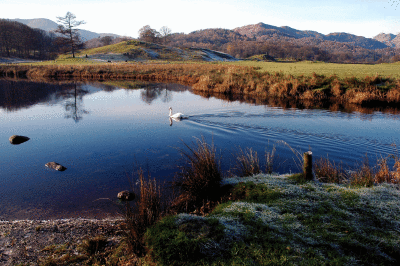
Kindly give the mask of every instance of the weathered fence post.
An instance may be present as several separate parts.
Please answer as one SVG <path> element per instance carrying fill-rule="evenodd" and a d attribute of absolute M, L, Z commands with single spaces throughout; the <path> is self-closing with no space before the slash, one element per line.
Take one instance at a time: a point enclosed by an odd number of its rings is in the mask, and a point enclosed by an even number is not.
<path fill-rule="evenodd" d="M 304 179 L 307 180 L 313 180 L 312 167 L 312 152 L 310 151 L 304 153 L 304 162 L 303 169 Z"/>

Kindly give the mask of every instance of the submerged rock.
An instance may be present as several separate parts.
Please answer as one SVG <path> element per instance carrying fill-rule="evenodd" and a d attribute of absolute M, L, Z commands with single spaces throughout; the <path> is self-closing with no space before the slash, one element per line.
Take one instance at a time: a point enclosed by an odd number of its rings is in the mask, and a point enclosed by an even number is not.
<path fill-rule="evenodd" d="M 46 163 L 45 166 L 52 169 L 59 171 L 65 171 L 67 168 L 55 162 L 48 162 L 50 163 Z"/>
<path fill-rule="evenodd" d="M 9 140 L 11 144 L 16 145 L 23 143 L 29 140 L 31 138 L 24 136 L 14 135 L 10 137 Z"/>
<path fill-rule="evenodd" d="M 135 199 L 135 194 L 132 192 L 126 190 L 124 191 L 119 192 L 117 196 L 120 200 L 127 201 L 131 201 Z"/>

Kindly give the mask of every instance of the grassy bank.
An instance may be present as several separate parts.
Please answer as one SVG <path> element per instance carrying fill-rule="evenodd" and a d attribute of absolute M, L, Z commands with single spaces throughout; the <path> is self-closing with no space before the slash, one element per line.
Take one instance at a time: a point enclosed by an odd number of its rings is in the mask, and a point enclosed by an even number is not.
<path fill-rule="evenodd" d="M 396 104 L 400 102 L 400 79 L 378 75 L 366 76 L 362 78 L 352 77 L 340 78 L 336 76 L 327 76 L 314 73 L 304 76 L 297 76 L 280 72 L 269 72 L 259 71 L 257 68 L 224 64 L 178 63 L 180 64 L 138 63 L 131 64 L 125 63 L 111 64 L 75 65 L 36 65 L 31 66 L 23 65 L 0 66 L 0 77 L 40 79 L 46 78 L 53 79 L 89 79 L 93 80 L 118 79 L 136 79 L 141 80 L 175 82 L 193 86 L 194 91 L 206 93 L 217 93 L 225 95 L 248 95 L 258 99 L 277 98 L 283 98 L 296 99 L 301 101 L 347 103 L 366 105 L 384 104 L 385 105 Z"/>
<path fill-rule="evenodd" d="M 234 184 L 232 195 L 235 200 L 218 205 L 213 212 L 204 217 L 185 214 L 166 217 L 147 232 L 147 245 L 160 265 L 397 265 L 400 261 L 400 208 L 400 192 L 394 185 L 384 184 L 368 188 L 364 187 L 354 188 L 333 184 L 310 182 L 298 184 L 287 176 L 258 175 L 248 178 L 234 178 L 225 180 L 225 183 Z"/>
<path fill-rule="evenodd" d="M 257 68 L 259 72 L 281 72 L 286 75 L 301 76 L 301 75 L 308 76 L 313 74 L 311 73 L 316 73 L 320 75 L 330 76 L 335 75 L 341 79 L 353 77 L 359 78 L 363 78 L 367 76 L 371 76 L 380 75 L 385 77 L 400 78 L 400 73 L 399 71 L 400 63 L 364 64 L 343 64 L 307 61 L 295 62 L 273 62 L 251 61 L 239 61 L 237 62 L 228 62 L 223 64 L 253 67 Z"/>

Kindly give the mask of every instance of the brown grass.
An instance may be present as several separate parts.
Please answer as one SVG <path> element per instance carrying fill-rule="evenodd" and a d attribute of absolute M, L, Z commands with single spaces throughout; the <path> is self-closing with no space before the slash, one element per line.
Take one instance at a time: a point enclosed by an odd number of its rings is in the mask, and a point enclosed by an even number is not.
<path fill-rule="evenodd" d="M 258 155 L 256 151 L 252 150 L 252 148 L 248 148 L 243 151 L 243 149 L 239 147 L 239 153 L 236 158 L 236 165 L 237 175 L 242 177 L 256 175 L 254 174 L 258 174 L 261 172 Z"/>
<path fill-rule="evenodd" d="M 219 199 L 222 177 L 216 155 L 216 150 L 213 144 L 207 144 L 204 138 L 202 138 L 193 143 L 193 147 L 186 144 L 184 144 L 188 151 L 181 150 L 181 153 L 186 163 L 184 166 L 180 166 L 181 171 L 177 175 L 173 184 L 180 190 L 180 196 L 176 198 L 172 204 L 171 209 L 176 212 L 188 212 L 199 211 L 207 205 L 211 205 Z"/>
<path fill-rule="evenodd" d="M 319 181 L 327 183 L 339 183 L 337 184 L 344 183 L 347 179 L 348 181 L 348 176 L 344 170 L 342 164 L 337 165 L 327 157 L 328 158 L 319 158 L 315 161 L 313 165 L 315 173 L 316 176 Z"/>
<path fill-rule="evenodd" d="M 135 184 L 133 189 L 136 197 L 132 204 L 129 202 L 125 202 L 125 215 L 127 236 L 126 237 L 129 251 L 139 256 L 142 256 L 146 254 L 145 250 L 144 235 L 147 228 L 153 225 L 167 213 L 168 202 L 165 196 L 165 192 L 160 184 L 157 183 L 155 179 L 151 180 L 149 176 L 145 178 L 142 170 L 139 170 L 137 183 Z"/>
<path fill-rule="evenodd" d="M 331 183 L 347 183 L 353 186 L 371 186 L 375 184 L 387 182 L 386 183 L 400 184 L 400 159 L 398 156 L 390 155 L 385 158 L 378 159 L 374 167 L 370 165 L 368 156 L 366 154 L 361 164 L 351 171 L 347 173 L 343 168 L 342 162 L 338 165 L 326 158 L 320 158 L 315 161 L 313 166 L 317 179 L 322 182 Z M 391 169 L 388 164 L 391 159 L 395 162 L 392 169 Z"/>

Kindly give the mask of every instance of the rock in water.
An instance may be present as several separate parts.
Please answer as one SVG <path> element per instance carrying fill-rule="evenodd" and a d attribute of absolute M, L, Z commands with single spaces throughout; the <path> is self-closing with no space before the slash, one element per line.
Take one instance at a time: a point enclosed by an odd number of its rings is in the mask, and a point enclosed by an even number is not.
<path fill-rule="evenodd" d="M 50 163 L 46 163 L 45 166 L 52 169 L 59 171 L 65 171 L 67 168 L 55 162 L 48 162 Z"/>
<path fill-rule="evenodd" d="M 127 191 L 122 191 L 118 193 L 117 197 L 121 200 L 126 201 L 131 201 L 135 199 L 135 194 L 132 192 L 125 190 Z"/>
<path fill-rule="evenodd" d="M 14 135 L 10 137 L 9 140 L 11 144 L 16 145 L 20 144 L 29 140 L 31 138 L 24 136 Z"/>

